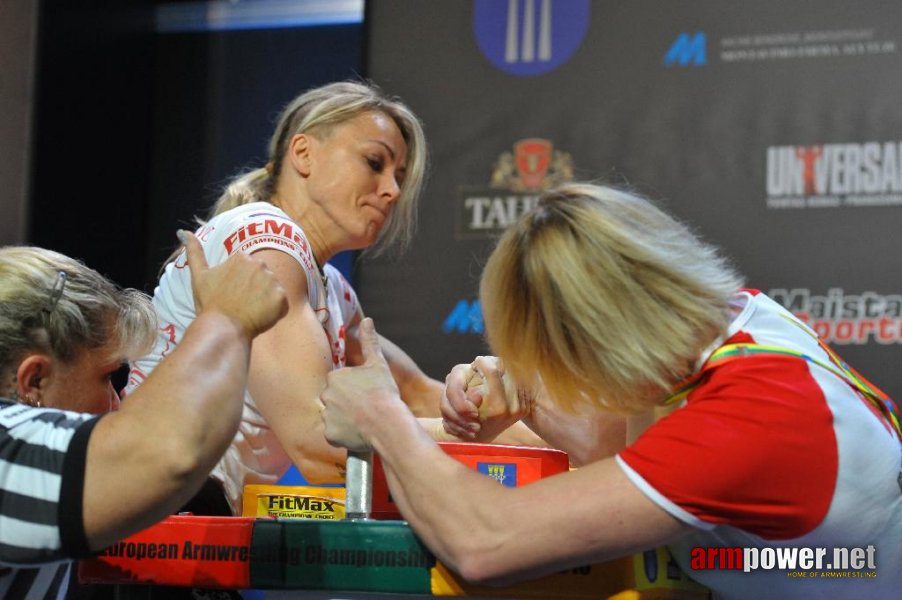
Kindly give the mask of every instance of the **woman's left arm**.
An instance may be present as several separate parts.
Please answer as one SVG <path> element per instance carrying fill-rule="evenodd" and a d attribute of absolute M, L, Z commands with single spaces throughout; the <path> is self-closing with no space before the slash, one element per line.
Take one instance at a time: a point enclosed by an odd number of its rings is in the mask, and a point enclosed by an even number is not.
<path fill-rule="evenodd" d="M 372 447 L 380 454 L 392 496 L 420 538 L 444 563 L 470 581 L 501 584 L 551 573 L 567 568 L 616 558 L 667 543 L 690 529 L 649 499 L 610 458 L 519 488 L 506 488 L 449 458 L 432 440 L 401 401 L 387 364 L 381 355 L 375 330 L 368 324 L 361 330 L 365 359 L 361 367 L 329 372 L 327 389 L 323 392 L 325 435 L 331 442 L 357 449 Z"/>
<path fill-rule="evenodd" d="M 427 376 L 406 352 L 382 334 L 378 335 L 381 349 L 400 392 L 401 397 L 413 414 L 419 418 L 419 423 L 435 441 L 462 442 L 474 441 L 468 436 L 459 436 L 452 433 L 444 426 L 440 408 L 445 392 L 446 384 Z M 523 423 L 516 423 L 492 439 L 492 443 L 524 446 L 547 447 L 548 443 L 532 431 Z M 359 339 L 359 325 L 361 317 L 353 319 L 353 327 L 348 327 L 346 334 L 346 355 L 349 366 L 359 365 L 363 362 Z"/>

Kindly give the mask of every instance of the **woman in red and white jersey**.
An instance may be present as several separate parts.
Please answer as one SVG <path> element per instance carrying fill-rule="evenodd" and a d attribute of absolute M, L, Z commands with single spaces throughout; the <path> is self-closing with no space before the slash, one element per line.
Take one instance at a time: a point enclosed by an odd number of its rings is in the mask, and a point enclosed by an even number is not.
<path fill-rule="evenodd" d="M 200 514 L 241 514 L 244 485 L 276 483 L 294 463 L 308 482 L 337 484 L 344 480 L 346 452 L 327 443 L 322 434 L 319 397 L 328 371 L 361 361 L 356 329 L 364 314 L 352 287 L 328 261 L 342 251 L 406 246 L 414 232 L 416 209 L 427 163 L 426 142 L 419 119 L 404 103 L 368 83 L 347 81 L 317 87 L 300 94 L 283 109 L 271 138 L 267 165 L 237 177 L 226 189 L 196 233 L 210 264 L 219 264 L 236 253 L 250 254 L 266 263 L 286 290 L 290 308 L 286 317 L 254 342 L 241 427 L 200 498 L 184 509 Z M 126 393 L 131 393 L 181 341 L 184 332 L 196 316 L 184 251 L 179 253 L 166 265 L 152 302 L 162 325 L 152 353 L 132 363 Z M 437 416 L 444 384 L 425 375 L 404 351 L 383 337 L 380 341 L 405 400 L 421 417 L 436 437 L 448 439 Z"/>
<path fill-rule="evenodd" d="M 365 342 L 366 366 L 332 373 L 323 399 L 327 438 L 353 448 L 372 446 L 381 456 L 394 499 L 418 534 L 444 562 L 470 580 L 506 583 L 668 544 L 687 575 L 710 587 L 718 598 L 897 598 L 902 582 L 902 441 L 893 403 L 837 357 L 807 326 L 762 293 L 741 288 L 741 279 L 717 251 L 651 203 L 631 193 L 592 184 L 569 184 L 542 194 L 536 205 L 505 232 L 484 268 L 480 291 L 488 340 L 497 358 L 483 357 L 452 370 L 444 411 L 446 429 L 463 437 L 475 423 L 481 430 L 471 438 L 485 442 L 518 418 L 573 459 L 580 468 L 521 488 L 503 488 L 461 467 L 417 431 L 408 411 L 400 402 L 375 343 Z M 612 421 L 628 414 L 627 436 L 611 439 Z M 366 322 L 367 339 L 375 340 L 375 330 Z"/>

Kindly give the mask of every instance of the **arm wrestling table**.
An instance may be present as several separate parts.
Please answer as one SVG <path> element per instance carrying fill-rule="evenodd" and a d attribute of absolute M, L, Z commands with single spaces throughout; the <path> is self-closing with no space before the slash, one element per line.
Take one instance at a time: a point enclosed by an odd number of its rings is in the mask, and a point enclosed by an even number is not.
<path fill-rule="evenodd" d="M 325 590 L 347 599 L 349 593 L 450 597 L 588 599 L 652 599 L 701 600 L 710 597 L 706 589 L 686 578 L 663 548 L 614 561 L 585 566 L 511 586 L 489 587 L 468 584 L 442 565 L 418 539 L 392 502 L 378 456 L 370 463 L 364 458 L 349 468 L 348 489 L 283 486 L 248 486 L 244 499 L 246 517 L 173 516 L 100 552 L 96 557 L 79 563 L 79 580 L 85 583 L 144 584 L 232 589 L 279 590 Z M 557 450 L 491 445 L 442 443 L 442 448 L 459 462 L 498 480 L 501 485 L 518 486 L 568 470 L 567 455 Z M 359 518 L 345 518 L 345 500 L 349 514 Z"/>

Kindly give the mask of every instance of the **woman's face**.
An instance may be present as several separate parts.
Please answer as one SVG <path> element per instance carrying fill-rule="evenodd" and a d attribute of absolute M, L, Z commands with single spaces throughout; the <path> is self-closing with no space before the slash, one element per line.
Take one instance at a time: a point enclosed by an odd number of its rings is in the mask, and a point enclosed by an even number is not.
<path fill-rule="evenodd" d="M 41 388 L 41 402 L 44 406 L 86 413 L 99 414 L 118 409 L 121 400 L 113 385 L 111 379 L 123 363 L 122 359 L 110 360 L 110 348 L 101 348 L 94 350 L 82 350 L 72 362 L 65 363 L 51 358 L 49 372 Z"/>
<path fill-rule="evenodd" d="M 366 112 L 336 127 L 323 139 L 307 136 L 309 144 L 307 187 L 310 200 L 320 208 L 326 217 L 324 228 L 337 238 L 331 242 L 343 249 L 358 249 L 367 247 L 375 242 L 400 197 L 400 188 L 405 174 L 407 146 L 398 127 L 390 117 L 378 112 Z"/>

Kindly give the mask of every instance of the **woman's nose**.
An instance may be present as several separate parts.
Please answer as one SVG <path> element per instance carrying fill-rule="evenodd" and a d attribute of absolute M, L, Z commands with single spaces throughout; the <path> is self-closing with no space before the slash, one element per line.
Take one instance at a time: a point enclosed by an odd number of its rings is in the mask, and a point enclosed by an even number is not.
<path fill-rule="evenodd" d="M 380 196 L 387 199 L 390 203 L 394 203 L 400 198 L 400 186 L 394 175 L 390 173 L 383 179 L 382 188 L 380 191 Z"/>

